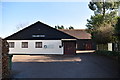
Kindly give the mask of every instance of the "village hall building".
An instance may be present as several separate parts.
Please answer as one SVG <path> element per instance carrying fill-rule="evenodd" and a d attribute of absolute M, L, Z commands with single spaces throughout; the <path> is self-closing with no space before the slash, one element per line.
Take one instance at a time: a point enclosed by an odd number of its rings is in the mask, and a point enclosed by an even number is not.
<path fill-rule="evenodd" d="M 75 54 L 76 52 L 76 38 L 70 35 L 56 29 L 51 27 L 50 26 L 39 21 L 35 23 L 15 33 L 5 38 L 9 44 L 9 54 L 62 54 L 60 55 L 67 54 Z"/>
<path fill-rule="evenodd" d="M 91 36 L 92 35 L 85 30 L 87 29 L 58 29 L 61 31 L 65 33 L 75 37 L 76 39 L 77 37 L 76 44 L 76 50 L 80 51 L 79 50 L 81 51 L 82 50 L 96 50 L 96 44 L 94 40 L 92 40 Z"/>

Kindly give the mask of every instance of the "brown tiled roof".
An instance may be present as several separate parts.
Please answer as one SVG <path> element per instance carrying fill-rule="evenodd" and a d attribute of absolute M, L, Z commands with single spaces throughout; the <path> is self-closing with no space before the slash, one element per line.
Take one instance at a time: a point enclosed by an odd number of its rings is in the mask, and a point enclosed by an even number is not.
<path fill-rule="evenodd" d="M 70 29 L 72 30 L 66 29 L 59 29 L 60 31 L 64 31 L 63 32 L 75 37 L 78 39 L 91 39 L 91 34 L 88 33 L 84 30 L 86 29 Z"/>

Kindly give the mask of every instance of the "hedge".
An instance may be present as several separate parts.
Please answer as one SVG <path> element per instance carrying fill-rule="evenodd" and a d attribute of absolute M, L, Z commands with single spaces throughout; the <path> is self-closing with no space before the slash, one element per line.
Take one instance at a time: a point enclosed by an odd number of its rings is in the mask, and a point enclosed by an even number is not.
<path fill-rule="evenodd" d="M 100 54 L 108 56 L 120 56 L 120 52 L 112 51 L 108 51 L 102 50 L 104 51 L 99 50 L 95 51 L 96 54 Z"/>

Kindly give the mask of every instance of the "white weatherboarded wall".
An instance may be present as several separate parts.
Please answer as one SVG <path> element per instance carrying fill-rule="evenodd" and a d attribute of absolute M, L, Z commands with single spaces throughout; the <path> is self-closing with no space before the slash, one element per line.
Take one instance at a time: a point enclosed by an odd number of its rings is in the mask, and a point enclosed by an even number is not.
<path fill-rule="evenodd" d="M 9 54 L 63 54 L 63 47 L 60 48 L 59 46 L 62 46 L 62 44 L 61 40 L 6 40 L 9 42 L 15 42 L 15 47 L 14 48 L 10 48 Z M 42 48 L 35 48 L 35 42 L 42 42 Z M 28 42 L 28 48 L 21 48 L 21 43 L 24 42 Z M 47 45 L 47 48 L 44 47 L 44 45 Z"/>

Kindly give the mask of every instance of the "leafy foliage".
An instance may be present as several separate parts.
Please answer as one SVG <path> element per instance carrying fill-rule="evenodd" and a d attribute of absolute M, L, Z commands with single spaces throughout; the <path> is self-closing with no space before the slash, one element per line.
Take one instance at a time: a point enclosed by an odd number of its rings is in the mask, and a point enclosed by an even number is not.
<path fill-rule="evenodd" d="M 120 52 L 112 51 L 108 51 L 102 50 L 104 51 L 98 50 L 96 51 L 95 52 L 95 53 L 108 56 L 120 56 Z"/>
<path fill-rule="evenodd" d="M 94 39 L 96 43 L 97 42 L 99 44 L 106 44 L 107 43 L 115 41 L 114 40 L 114 35 L 113 37 L 114 29 L 110 24 L 101 24 L 99 28 L 97 28 L 96 33 L 95 31 L 92 37 L 93 41 Z"/>
<path fill-rule="evenodd" d="M 95 33 L 97 29 L 100 25 L 101 24 L 102 24 L 104 19 L 103 19 L 102 15 L 97 15 L 95 16 L 91 16 L 91 18 L 89 19 L 87 19 L 87 25 L 86 23 L 87 29 L 87 31 L 92 34 L 94 31 Z"/>
<path fill-rule="evenodd" d="M 117 38 L 120 42 L 120 17 L 117 18 L 117 23 L 115 29 L 115 33 L 117 37 Z"/>
<path fill-rule="evenodd" d="M 99 2 L 95 0 L 91 0 L 91 1 L 88 5 L 90 9 L 94 11 L 95 14 L 102 14 L 104 17 L 106 13 L 109 13 L 113 11 L 117 11 L 118 7 L 119 7 L 120 3 L 119 1 L 109 0 L 110 1 L 106 0 L 101 0 L 103 1 Z"/>
<path fill-rule="evenodd" d="M 109 42 L 113 42 L 116 41 L 116 37 L 114 36 L 113 35 L 115 31 L 115 29 L 114 29 L 116 25 L 117 20 L 117 16 L 116 13 L 117 15 L 116 9 L 117 11 L 119 4 L 120 6 L 120 2 L 115 2 L 111 1 L 107 2 L 107 0 L 106 0 L 99 2 L 95 2 L 95 0 L 92 0 L 88 5 L 91 10 L 93 10 L 95 15 L 91 16 L 91 18 L 89 19 L 87 19 L 87 25 L 86 23 L 87 28 L 87 32 L 88 32 L 92 35 L 92 39 L 99 44 L 105 44 Z"/>
<path fill-rule="evenodd" d="M 60 26 L 58 25 L 54 27 L 57 29 L 64 29 L 64 26 L 62 25 Z"/>
<path fill-rule="evenodd" d="M 70 26 L 69 29 L 74 29 L 74 27 Z"/>

